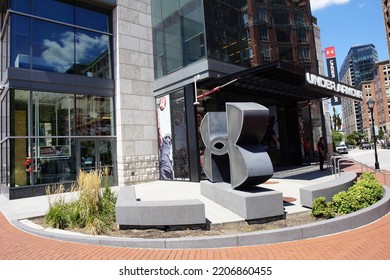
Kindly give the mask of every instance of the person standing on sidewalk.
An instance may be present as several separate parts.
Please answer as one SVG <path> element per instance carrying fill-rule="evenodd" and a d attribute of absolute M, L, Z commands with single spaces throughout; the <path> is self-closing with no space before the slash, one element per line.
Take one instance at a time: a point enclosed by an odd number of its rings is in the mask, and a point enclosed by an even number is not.
<path fill-rule="evenodd" d="M 317 145 L 319 156 L 319 158 L 320 170 L 324 170 L 323 166 L 324 164 L 325 156 L 326 152 L 325 149 L 325 145 L 323 141 L 323 137 L 320 137 Z"/>

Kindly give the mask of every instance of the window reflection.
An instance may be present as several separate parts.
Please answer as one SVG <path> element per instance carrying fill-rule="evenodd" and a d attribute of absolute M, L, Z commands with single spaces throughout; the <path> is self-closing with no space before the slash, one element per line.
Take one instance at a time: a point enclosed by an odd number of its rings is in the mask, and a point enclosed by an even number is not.
<path fill-rule="evenodd" d="M 74 65 L 74 34 L 73 29 L 69 27 L 37 20 L 33 20 L 33 30 L 32 37 L 33 69 L 63 73 L 72 73 L 73 63 Z"/>
<path fill-rule="evenodd" d="M 40 20 L 11 13 L 12 26 L 11 35 L 11 66 L 22 68 L 33 69 L 53 72 L 85 75 L 89 77 L 112 78 L 111 53 L 111 35 L 108 35 L 110 18 L 108 14 L 73 6 L 67 3 L 72 1 L 56 1 L 40 0 L 33 2 L 33 14 L 42 17 Z M 89 31 L 83 29 L 61 24 L 61 22 L 104 32 L 104 33 Z M 27 12 L 26 4 L 15 5 L 18 9 Z M 55 20 L 59 22 L 57 24 L 43 19 Z"/>
<path fill-rule="evenodd" d="M 175 178 L 178 179 L 189 179 L 189 160 L 187 135 L 187 131 L 184 98 L 184 92 L 181 90 L 171 94 L 170 98 L 171 102 L 171 109 L 172 131 L 172 147 L 173 157 L 174 165 L 173 163 Z"/>
<path fill-rule="evenodd" d="M 166 75 L 205 57 L 204 29 L 202 1 L 198 0 L 174 1 L 166 1 L 159 0 L 152 1 L 153 19 L 153 39 L 155 74 L 156 78 Z"/>
<path fill-rule="evenodd" d="M 45 18 L 54 20 L 71 24 L 75 23 L 74 22 L 74 8 L 71 3 L 74 1 L 58 0 L 33 0 L 32 3 L 32 14 Z"/>
<path fill-rule="evenodd" d="M 90 77 L 94 76 L 95 77 L 110 78 L 111 69 L 110 65 L 109 44 L 109 36 L 101 34 L 79 30 L 78 29 L 75 36 L 76 50 L 76 66 L 75 73 L 85 75 Z"/>
<path fill-rule="evenodd" d="M 107 14 L 92 10 L 81 7 L 76 7 L 75 10 L 75 25 L 84 27 L 104 32 L 109 32 L 110 28 L 109 27 L 111 20 L 110 22 L 109 17 Z"/>
<path fill-rule="evenodd" d="M 12 31 L 11 38 L 12 42 L 11 55 L 11 62 L 13 66 L 20 68 L 30 68 L 30 19 L 26 17 L 16 15 L 12 17 L 12 28 L 11 33 Z"/>
<path fill-rule="evenodd" d="M 113 106 L 112 97 L 78 95 L 52 92 L 48 92 L 16 90 L 11 90 L 8 97 L 2 100 L 1 113 L 6 116 L 9 111 L 10 117 L 2 119 L 2 148 L 0 160 L 1 164 L 1 180 L 8 183 L 12 186 L 19 186 L 72 181 L 76 179 L 77 167 L 75 146 L 76 136 L 96 136 L 100 135 L 109 136 L 114 135 L 113 112 Z M 111 143 L 103 141 L 100 146 L 101 162 L 104 166 L 112 166 Z M 10 134 L 8 140 L 6 134 L 8 121 L 10 124 Z M 12 170 L 11 174 L 7 173 Z"/>
<path fill-rule="evenodd" d="M 113 113 L 112 106 L 112 98 L 108 97 L 90 96 L 76 96 L 76 135 L 113 135 L 113 126 L 112 117 Z"/>

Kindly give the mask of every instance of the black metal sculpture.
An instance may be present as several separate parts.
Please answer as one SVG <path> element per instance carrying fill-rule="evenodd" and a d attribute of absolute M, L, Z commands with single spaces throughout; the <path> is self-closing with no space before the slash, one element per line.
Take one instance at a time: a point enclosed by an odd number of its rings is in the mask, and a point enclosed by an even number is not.
<path fill-rule="evenodd" d="M 267 127 L 268 121 L 269 110 L 262 105 L 255 103 L 226 103 L 226 112 L 210 112 L 205 115 L 200 127 L 202 139 L 206 147 L 205 152 L 204 171 L 206 175 L 211 182 L 223 182 L 230 183 L 233 189 L 248 187 L 263 183 L 273 176 L 274 172 L 272 163 L 268 154 L 260 143 Z"/>

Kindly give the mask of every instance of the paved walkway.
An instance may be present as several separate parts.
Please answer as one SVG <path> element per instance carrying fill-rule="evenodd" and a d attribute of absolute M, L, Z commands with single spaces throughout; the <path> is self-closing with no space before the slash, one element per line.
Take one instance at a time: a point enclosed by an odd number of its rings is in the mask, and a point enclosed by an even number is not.
<path fill-rule="evenodd" d="M 304 240 L 256 246 L 250 246 L 214 249 L 181 249 L 177 250 L 159 249 L 145 249 L 123 248 L 82 244 L 49 239 L 27 233 L 13 226 L 0 211 L 0 260 L 230 260 L 256 259 L 271 260 L 390 260 L 390 214 L 368 225 L 349 231 L 327 236 Z M 344 170 L 360 172 L 361 167 L 351 164 L 345 166 Z"/>

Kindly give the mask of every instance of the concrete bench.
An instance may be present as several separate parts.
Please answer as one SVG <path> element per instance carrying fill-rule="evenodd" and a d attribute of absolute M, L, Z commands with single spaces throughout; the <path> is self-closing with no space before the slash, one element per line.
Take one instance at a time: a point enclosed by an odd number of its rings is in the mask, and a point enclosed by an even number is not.
<path fill-rule="evenodd" d="M 339 177 L 337 177 L 333 180 L 313 185 L 307 186 L 300 188 L 300 201 L 301 205 L 311 208 L 312 206 L 313 200 L 319 197 L 325 197 L 327 201 L 331 201 L 334 195 L 342 191 L 346 191 L 349 187 L 353 185 L 357 177 L 356 173 L 352 172 L 341 172 Z"/>
<path fill-rule="evenodd" d="M 119 191 L 116 204 L 116 222 L 120 228 L 154 227 L 162 227 L 185 226 L 202 225 L 206 225 L 205 208 L 204 203 L 197 199 L 179 200 L 146 201 L 142 201 L 136 198 L 136 195 L 134 186 L 127 186 L 121 188 Z"/>

